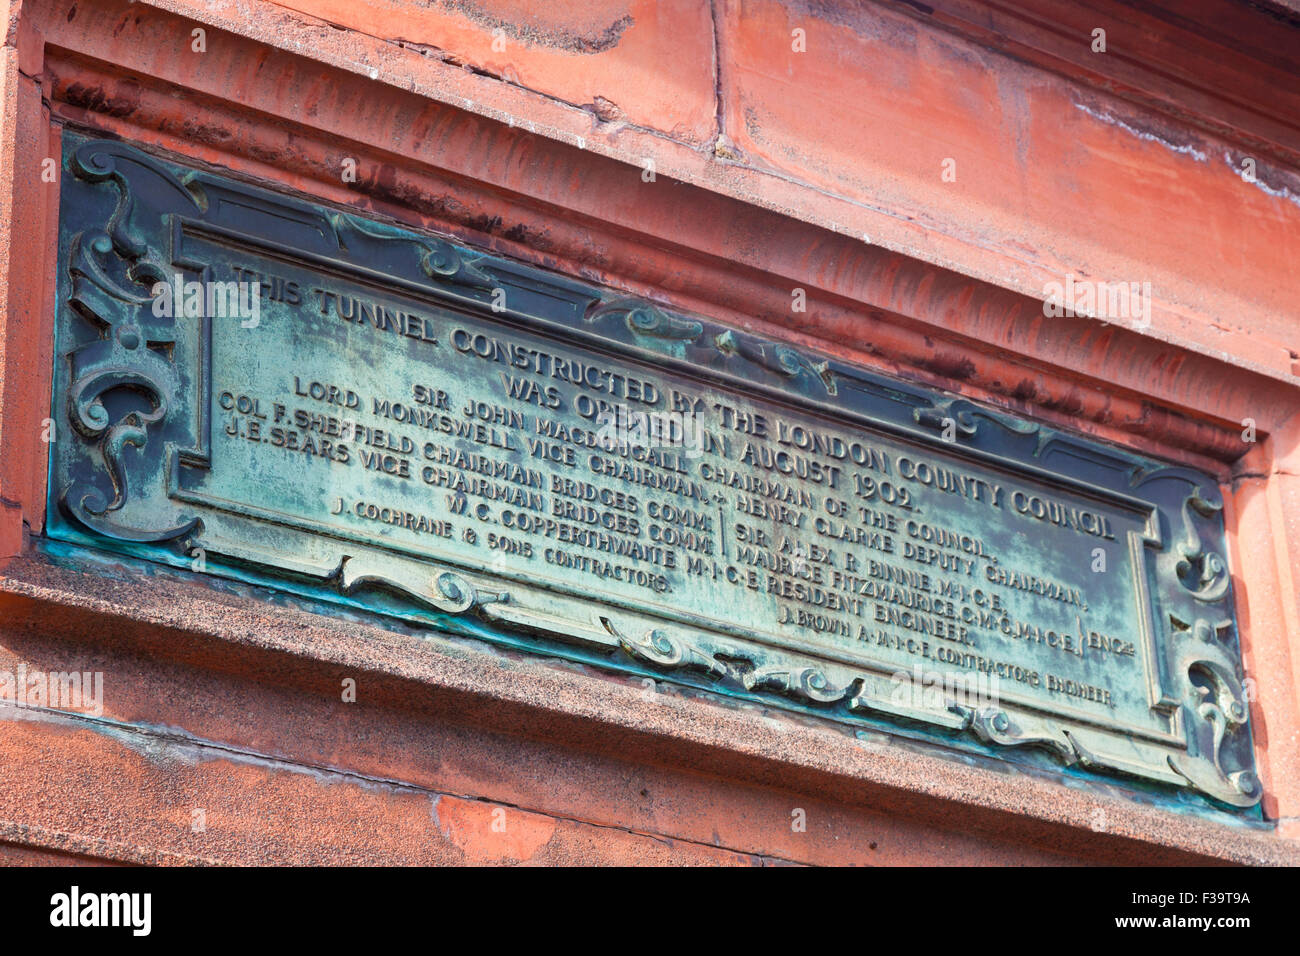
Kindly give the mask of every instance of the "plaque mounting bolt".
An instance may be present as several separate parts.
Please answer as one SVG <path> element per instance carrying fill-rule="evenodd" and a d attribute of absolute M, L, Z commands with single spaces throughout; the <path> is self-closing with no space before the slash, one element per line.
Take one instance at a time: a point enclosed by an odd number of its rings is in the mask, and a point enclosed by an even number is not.
<path fill-rule="evenodd" d="M 127 350 L 134 350 L 138 348 L 140 344 L 140 338 L 139 331 L 134 325 L 124 325 L 119 330 L 117 335 L 119 343 Z"/>

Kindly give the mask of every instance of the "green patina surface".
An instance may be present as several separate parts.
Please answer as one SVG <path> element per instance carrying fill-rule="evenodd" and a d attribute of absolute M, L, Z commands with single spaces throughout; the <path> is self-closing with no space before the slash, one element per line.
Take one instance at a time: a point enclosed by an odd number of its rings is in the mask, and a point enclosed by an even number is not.
<path fill-rule="evenodd" d="M 1004 755 L 1042 753 L 1079 771 L 1113 773 L 1241 809 L 1258 803 L 1217 485 L 1208 477 L 591 286 L 422 235 L 172 164 L 125 145 L 67 136 L 61 219 L 60 277 L 50 537 L 285 589 L 422 623 L 456 621 L 466 633 L 873 726 L 893 726 Z"/>

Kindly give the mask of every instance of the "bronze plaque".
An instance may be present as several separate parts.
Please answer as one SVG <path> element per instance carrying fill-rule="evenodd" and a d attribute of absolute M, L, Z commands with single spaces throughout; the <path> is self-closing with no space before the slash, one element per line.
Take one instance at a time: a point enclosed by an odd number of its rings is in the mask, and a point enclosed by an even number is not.
<path fill-rule="evenodd" d="M 994 753 L 1043 751 L 1079 769 L 1116 772 L 1241 808 L 1258 802 L 1217 484 L 1209 477 L 719 325 L 427 236 L 159 160 L 130 146 L 66 136 L 59 303 L 50 536 L 278 587 L 407 619 L 553 653 L 823 714 L 846 722 L 924 734 Z"/>

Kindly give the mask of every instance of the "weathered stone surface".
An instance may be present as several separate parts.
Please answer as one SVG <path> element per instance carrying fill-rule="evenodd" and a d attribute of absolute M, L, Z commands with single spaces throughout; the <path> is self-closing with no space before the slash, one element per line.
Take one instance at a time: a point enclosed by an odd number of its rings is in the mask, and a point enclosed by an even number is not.
<path fill-rule="evenodd" d="M 812 35 L 873 53 L 841 65 L 857 96 L 838 106 L 810 64 L 780 75 L 764 57 L 763 23 L 791 28 L 774 4 L 712 4 L 718 100 L 702 107 L 699 62 L 679 72 L 678 105 L 658 94 L 612 96 L 617 75 L 589 85 L 555 64 L 616 60 L 628 46 L 573 58 L 520 55 L 541 90 L 455 62 L 490 63 L 491 30 L 439 7 L 430 16 L 463 26 L 447 57 L 394 43 L 377 24 L 338 30 L 299 3 L 82 0 L 77 3 L 5 3 L 4 200 L 0 205 L 0 285 L 4 288 L 0 407 L 0 555 L 30 552 L 43 523 L 46 397 L 54 314 L 54 260 L 34 270 L 32 248 L 55 249 L 54 192 L 29 173 L 58 151 L 64 123 L 145 143 L 345 207 L 402 221 L 804 347 L 811 347 L 1214 473 L 1223 488 L 1230 555 L 1264 798 L 1264 830 L 1217 828 L 1029 775 L 1022 779 L 893 751 L 864 778 L 836 775 L 851 753 L 791 730 L 748 744 L 737 723 L 718 725 L 711 749 L 685 754 L 681 737 L 701 725 L 701 712 L 633 711 L 648 733 L 622 737 L 577 704 L 590 686 L 558 696 L 508 675 L 502 689 L 537 703 L 523 719 L 591 752 L 607 744 L 685 773 L 718 799 L 661 809 L 648 831 L 803 862 L 834 862 L 839 841 L 799 844 L 788 831 L 788 787 L 802 779 L 842 809 L 868 793 L 883 815 L 847 818 L 834 836 L 896 832 L 846 862 L 940 858 L 955 818 L 977 835 L 954 859 L 1041 862 L 1040 847 L 1081 860 L 1180 861 L 1182 852 L 1245 861 L 1282 861 L 1295 839 L 1300 787 L 1295 636 L 1300 630 L 1296 520 L 1297 413 L 1291 275 L 1296 161 L 1287 51 L 1292 32 L 1283 12 L 1198 0 L 1173 14 L 1119 3 L 979 5 L 933 0 L 925 8 L 870 3 L 856 26 L 841 13 L 790 8 Z M 59 621 L 68 659 L 80 658 L 115 633 L 148 641 L 147 671 L 186 647 L 230 681 L 205 707 L 218 714 L 299 672 L 309 626 L 260 609 L 230 631 L 227 605 L 199 602 L 188 584 L 172 584 L 155 603 L 146 583 L 85 576 L 43 593 L 22 559 L 10 568 L 2 620 L 44 634 Z M 0 840 L 100 858 L 169 860 L 166 807 L 144 800 L 134 820 L 97 821 L 85 805 L 45 827 L 34 812 L 42 794 L 31 775 L 19 778 Z M 1041 315 L 1042 283 L 1084 266 L 1100 279 L 1144 270 L 1160 281 L 1149 330 Z M 742 778 L 787 832 L 728 831 L 709 837 L 711 820 L 728 820 Z M 880 117 L 906 146 L 891 157 L 835 121 L 837 108 Z M 870 46 L 872 31 L 908 20 L 917 40 L 915 61 Z M 280 736 L 277 711 L 249 710 L 246 733 L 256 754 Z M 508 805 L 506 761 L 487 765 L 471 795 Z M 988 119 L 970 110 L 963 88 L 986 89 L 990 74 L 1005 110 Z M 1086 48 L 1091 18 L 1105 17 L 1117 55 L 1101 61 Z M 768 761 L 783 739 L 818 755 L 816 766 Z M 597 763 L 585 789 L 614 794 L 619 771 Z M 858 147 L 873 160 L 885 200 L 854 173 Z M 1232 164 L 1249 153 L 1264 160 L 1256 185 L 1232 176 Z M 634 800 L 614 801 L 591 820 L 638 820 Z M 75 780 L 84 790 L 124 784 L 86 764 Z M 252 648 L 260 631 L 284 640 L 274 666 Z M 161 704 L 143 700 L 127 731 L 141 733 Z M 958 182 L 942 183 L 932 159 L 957 157 Z M 196 58 L 186 42 L 196 25 L 208 29 L 208 53 Z M 562 818 L 571 812 L 531 794 L 521 806 Z M 811 131 L 828 142 L 829 165 L 797 139 Z M 810 314 L 790 314 L 791 288 L 808 290 Z M 1004 170 L 989 165 L 988 135 L 1008 149 Z M 565 722 L 543 704 L 564 698 L 579 716 Z M 343 158 L 358 159 L 360 182 L 340 182 Z M 1262 440 L 1243 451 L 1242 420 L 1252 419 Z M 1098 222 L 1120 229 L 1113 247 L 1098 244 Z M 964 156 L 985 162 L 979 182 L 965 175 Z M 516 9 L 482 4 L 479 13 L 521 19 Z M 342 742 L 332 750 L 341 770 L 357 759 Z M 1061 142 L 1056 114 L 1069 115 L 1073 142 Z M 640 182 L 645 158 L 654 159 L 658 183 Z M 369 727 L 370 740 L 382 740 L 387 709 Z M 470 735 L 466 751 L 489 752 L 487 737 Z M 443 689 L 414 699 L 468 699 Z M 219 854 L 244 859 L 237 836 Z M 4 646 L 42 652 L 5 632 Z M 932 98 L 917 105 L 907 91 L 925 86 Z M 453 683 L 463 690 L 476 678 L 469 666 Z M 1230 219 L 1243 201 L 1255 224 Z M 641 51 L 673 45 L 643 35 Z M 764 121 L 746 127 L 743 101 Z M 131 670 L 111 649 L 102 663 Z M 780 96 L 803 97 L 795 116 Z M 471 711 L 489 721 L 497 702 Z M 1090 825 L 1104 808 L 1106 832 Z"/>
<path fill-rule="evenodd" d="M 1142 864 L 1206 862 L 1295 863 L 1296 851 L 1259 828 L 1165 812 L 1127 798 L 1121 790 L 1064 788 L 1043 774 L 922 749 L 883 737 L 861 741 L 821 723 L 661 687 L 649 696 L 641 682 L 439 638 L 414 641 L 406 634 L 292 608 L 269 608 L 255 595 L 235 596 L 162 576 L 145 577 L 107 565 L 80 572 L 23 559 L 0 584 L 5 667 L 21 659 L 49 669 L 92 665 L 106 670 L 106 730 L 56 717 L 48 735 L 81 740 L 78 761 L 56 790 L 64 799 L 21 804 L 26 789 L 14 789 L 8 817 L 42 829 L 30 842 L 85 853 L 93 840 L 109 841 L 96 855 L 133 861 L 142 847 L 179 854 L 207 853 L 231 861 L 249 859 L 245 825 L 281 837 L 280 851 L 322 861 L 367 856 L 365 830 L 282 829 L 273 814 L 244 812 L 262 780 L 283 775 L 295 799 L 331 801 L 330 781 L 350 786 L 373 778 L 403 784 L 402 792 L 451 794 L 565 818 L 739 850 L 754 856 L 822 864 L 1044 864 L 1063 860 Z M 190 787 L 211 795 L 210 815 L 229 803 L 241 814 L 228 831 L 197 838 L 190 829 Z M 94 761 L 123 768 L 111 777 L 122 793 L 119 813 L 96 810 Z M 359 681 L 356 705 L 341 703 L 341 680 L 351 675 Z M 809 830 L 796 834 L 790 826 L 793 808 L 807 810 Z M 251 789 L 226 792 L 220 781 L 242 773 Z M 84 833 L 83 842 L 54 840 L 53 833 Z M 178 729 L 174 737 L 158 738 L 158 725 Z M 352 792 L 381 806 L 363 787 Z"/>

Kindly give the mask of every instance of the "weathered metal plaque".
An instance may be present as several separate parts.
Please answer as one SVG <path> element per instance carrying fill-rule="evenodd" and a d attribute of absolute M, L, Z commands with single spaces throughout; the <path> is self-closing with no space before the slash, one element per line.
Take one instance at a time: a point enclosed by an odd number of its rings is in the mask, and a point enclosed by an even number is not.
<path fill-rule="evenodd" d="M 1082 770 L 1117 772 L 1242 808 L 1258 801 L 1217 484 L 1210 478 L 721 326 L 423 235 L 159 160 L 123 144 L 65 137 L 50 536 L 288 589 L 444 628 L 472 620 L 478 635 L 860 723 L 934 735 L 996 753 L 1044 751 Z"/>

